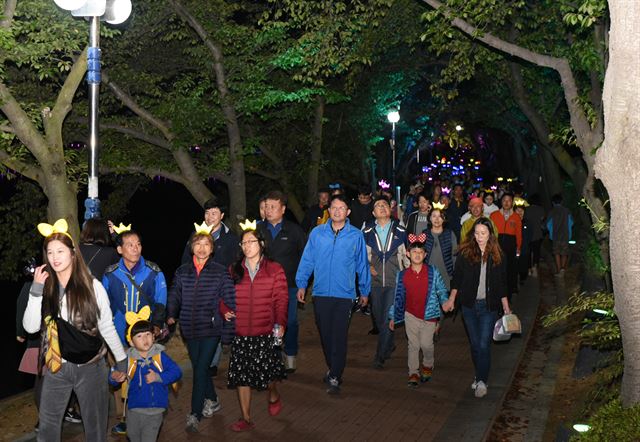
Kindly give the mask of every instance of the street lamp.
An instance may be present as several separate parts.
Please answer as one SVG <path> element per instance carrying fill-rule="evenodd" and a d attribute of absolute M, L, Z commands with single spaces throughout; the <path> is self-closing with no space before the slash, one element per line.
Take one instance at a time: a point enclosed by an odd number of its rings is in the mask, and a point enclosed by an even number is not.
<path fill-rule="evenodd" d="M 388 121 L 392 124 L 392 134 L 390 142 L 392 151 L 392 183 L 395 187 L 395 178 L 396 156 L 396 151 L 395 134 L 396 136 L 395 127 L 396 123 L 398 123 L 400 119 L 400 113 L 396 110 L 388 112 L 387 117 Z"/>
<path fill-rule="evenodd" d="M 101 79 L 101 67 L 100 63 L 101 55 L 99 40 L 100 22 L 101 18 L 109 24 L 120 24 L 127 20 L 132 10 L 131 0 L 53 0 L 63 10 L 71 11 L 72 16 L 86 18 L 90 21 L 89 44 L 87 55 L 87 82 L 89 86 L 89 148 L 90 152 L 89 160 L 88 196 L 85 202 L 85 220 L 98 217 L 100 213 L 100 202 L 98 198 L 98 161 L 99 121 L 98 109 L 99 99 L 99 87 Z"/>

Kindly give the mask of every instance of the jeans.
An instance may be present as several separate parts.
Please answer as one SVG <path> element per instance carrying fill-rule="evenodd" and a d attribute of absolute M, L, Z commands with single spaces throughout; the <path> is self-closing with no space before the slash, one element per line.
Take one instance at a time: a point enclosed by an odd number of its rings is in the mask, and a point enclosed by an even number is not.
<path fill-rule="evenodd" d="M 217 401 L 217 395 L 211 378 L 208 371 L 209 366 L 221 337 L 207 337 L 203 338 L 185 340 L 189 356 L 191 361 L 193 374 L 193 384 L 191 404 L 191 414 L 196 415 L 198 419 L 202 419 L 202 412 L 205 399 Z"/>
<path fill-rule="evenodd" d="M 388 316 L 389 310 L 394 301 L 395 293 L 395 287 L 372 287 L 370 298 L 372 313 L 377 327 L 379 331 L 377 347 L 375 358 L 376 361 L 383 362 L 390 357 L 394 343 L 394 334 L 389 328 L 389 323 Z"/>
<path fill-rule="evenodd" d="M 353 303 L 353 299 L 319 296 L 313 296 L 315 318 L 320 337 L 326 364 L 329 369 L 329 377 L 341 379 L 346 363 L 347 343 L 348 331 Z"/>
<path fill-rule="evenodd" d="M 288 313 L 285 336 L 284 337 L 284 353 L 288 356 L 296 356 L 298 352 L 298 338 L 299 326 L 297 314 L 298 301 L 297 300 L 297 288 L 288 288 L 289 298 Z"/>
<path fill-rule="evenodd" d="M 79 365 L 68 362 L 63 363 L 59 371 L 55 373 L 45 371 L 40 402 L 39 417 L 39 431 L 37 437 L 37 441 L 60 441 L 63 417 L 72 391 L 76 393 L 80 406 L 85 434 L 85 440 L 95 442 L 106 441 L 107 437 L 108 402 L 108 385 L 107 381 L 108 371 L 104 358 L 97 362 L 84 365 Z"/>
<path fill-rule="evenodd" d="M 493 312 L 488 310 L 486 300 L 477 300 L 473 308 L 462 306 L 463 319 L 467 330 L 471 348 L 471 354 L 475 369 L 475 377 L 476 381 L 483 381 L 486 385 L 490 369 L 491 347 L 494 325 L 498 317 L 498 312 Z"/>

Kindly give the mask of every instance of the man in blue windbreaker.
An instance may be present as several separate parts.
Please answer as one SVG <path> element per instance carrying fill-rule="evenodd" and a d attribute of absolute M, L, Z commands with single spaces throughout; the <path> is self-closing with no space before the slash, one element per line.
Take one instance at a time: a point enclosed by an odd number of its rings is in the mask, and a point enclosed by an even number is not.
<path fill-rule="evenodd" d="M 328 384 L 327 394 L 338 394 L 346 361 L 347 337 L 351 312 L 356 296 L 355 282 L 357 273 L 362 306 L 367 304 L 371 286 L 371 278 L 365 241 L 362 232 L 350 224 L 347 218 L 350 212 L 346 198 L 342 195 L 334 195 L 329 206 L 330 221 L 313 229 L 306 245 L 296 274 L 297 296 L 298 300 L 304 303 L 306 289 L 312 273 L 314 277 L 312 293 L 314 305 L 315 317 L 328 370 L 324 380 Z"/>

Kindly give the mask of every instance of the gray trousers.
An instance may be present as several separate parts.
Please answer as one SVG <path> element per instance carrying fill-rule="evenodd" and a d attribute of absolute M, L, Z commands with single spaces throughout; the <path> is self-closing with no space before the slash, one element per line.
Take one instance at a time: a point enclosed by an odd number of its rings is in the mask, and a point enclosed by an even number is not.
<path fill-rule="evenodd" d="M 136 411 L 138 409 L 128 409 L 127 412 L 126 422 L 127 426 L 127 436 L 130 442 L 156 442 L 160 428 L 163 422 L 163 413 L 147 414 Z"/>
<path fill-rule="evenodd" d="M 80 407 L 85 434 L 85 440 L 93 442 L 105 442 L 107 438 L 108 404 L 108 386 L 107 381 L 108 369 L 105 361 L 101 358 L 98 362 L 80 366 L 67 362 L 63 363 L 59 371 L 53 374 L 45 370 L 40 403 L 39 416 L 39 430 L 37 438 L 38 442 L 60 442 L 62 422 L 67 406 L 71 392 L 75 391 Z"/>

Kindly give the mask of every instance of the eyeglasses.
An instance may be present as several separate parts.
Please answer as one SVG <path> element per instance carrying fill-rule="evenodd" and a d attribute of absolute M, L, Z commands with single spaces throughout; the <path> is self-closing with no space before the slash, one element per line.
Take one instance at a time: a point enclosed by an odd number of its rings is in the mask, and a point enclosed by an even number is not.
<path fill-rule="evenodd" d="M 239 244 L 242 248 L 242 246 L 246 246 L 254 243 L 258 243 L 260 241 L 256 239 L 252 240 L 248 240 L 240 242 Z"/>
<path fill-rule="evenodd" d="M 332 206 L 334 207 L 329 207 L 329 210 L 336 212 L 346 212 L 348 209 L 348 207 L 340 207 Z"/>

